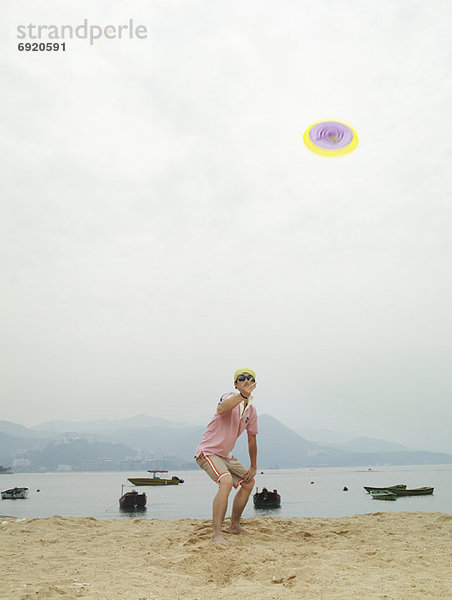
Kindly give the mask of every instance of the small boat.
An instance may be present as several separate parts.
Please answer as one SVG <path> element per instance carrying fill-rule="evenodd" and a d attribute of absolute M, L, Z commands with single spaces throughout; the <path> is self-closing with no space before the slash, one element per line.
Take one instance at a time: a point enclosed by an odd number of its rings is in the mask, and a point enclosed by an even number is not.
<path fill-rule="evenodd" d="M 1 494 L 2 499 L 23 499 L 27 498 L 29 488 L 25 487 L 17 487 L 2 491 Z"/>
<path fill-rule="evenodd" d="M 398 485 L 382 487 L 363 486 L 366 491 L 370 493 L 374 491 L 384 491 L 389 490 L 391 491 L 397 489 L 406 489 L 406 484 L 398 484 Z"/>
<path fill-rule="evenodd" d="M 397 498 L 396 494 L 391 492 L 387 490 L 381 490 L 377 491 L 374 491 L 370 492 L 372 496 L 373 499 L 382 500 L 393 501 L 397 499 Z"/>
<path fill-rule="evenodd" d="M 256 488 L 256 492 L 253 497 L 254 508 L 276 508 L 280 507 L 281 502 L 281 498 L 277 491 L 278 490 L 269 491 L 265 487 L 260 493 L 257 488 Z"/>
<path fill-rule="evenodd" d="M 119 501 L 120 508 L 129 510 L 140 509 L 144 509 L 147 501 L 147 497 L 145 493 L 139 493 L 135 490 L 133 490 L 123 494 L 120 498 Z"/>
<path fill-rule="evenodd" d="M 180 483 L 184 483 L 184 480 L 174 475 L 171 479 L 162 477 L 157 474 L 164 473 L 168 473 L 168 470 L 150 470 L 147 472 L 151 473 L 152 477 L 136 478 L 128 478 L 129 482 L 136 486 L 159 485 L 177 485 Z"/>
<path fill-rule="evenodd" d="M 432 487 L 419 487 L 421 488 L 407 489 L 394 489 L 393 492 L 398 496 L 430 495 L 433 494 L 434 488 Z"/>

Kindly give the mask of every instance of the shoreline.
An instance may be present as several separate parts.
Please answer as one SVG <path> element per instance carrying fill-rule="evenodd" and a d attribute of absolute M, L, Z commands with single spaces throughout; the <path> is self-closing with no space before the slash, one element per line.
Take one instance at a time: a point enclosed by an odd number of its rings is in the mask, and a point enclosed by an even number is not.
<path fill-rule="evenodd" d="M 0 598 L 58 597 L 109 600 L 164 600 L 182 597 L 187 600 L 255 598 L 261 600 L 296 598 L 310 600 L 379 599 L 386 598 L 396 600 L 405 597 L 415 600 L 427 597 L 437 600 L 448 599 L 452 585 L 450 562 L 450 541 L 452 537 L 452 514 L 419 512 L 409 513 L 376 512 L 350 517 L 306 518 L 254 517 L 241 519 L 251 535 L 226 535 L 232 546 L 217 546 L 210 541 L 212 526 L 211 519 L 161 519 L 99 520 L 89 517 L 16 518 L 0 526 L 0 554 L 5 586 Z M 230 522 L 225 519 L 224 531 Z"/>
<path fill-rule="evenodd" d="M 124 514 L 119 517 L 101 518 L 90 515 L 84 516 L 64 516 L 56 514 L 51 516 L 39 517 L 27 517 L 20 515 L 0 515 L 0 519 L 8 519 L 12 522 L 16 520 L 21 521 L 49 520 L 54 518 L 76 520 L 82 521 L 86 519 L 102 522 L 115 521 L 127 523 L 136 520 L 145 520 L 149 521 L 170 523 L 179 521 L 208 522 L 212 518 L 201 518 L 183 517 L 167 518 L 163 519 L 158 517 L 147 518 L 136 513 L 137 517 L 133 518 L 135 513 L 131 510 L 127 519 Z M 450 516 L 452 519 L 452 512 L 448 513 L 436 511 L 406 511 L 402 512 L 390 511 L 370 511 L 367 513 L 359 513 L 350 516 L 332 517 L 314 517 L 310 516 L 302 517 L 287 517 L 275 515 L 271 515 L 247 517 L 242 517 L 242 521 L 246 522 L 258 519 L 287 520 L 305 520 L 310 519 L 325 520 L 352 519 L 356 517 L 361 517 L 372 516 L 378 514 L 389 514 L 408 515 L 412 514 L 439 515 Z M 229 522 L 229 517 L 226 515 L 225 522 Z"/>

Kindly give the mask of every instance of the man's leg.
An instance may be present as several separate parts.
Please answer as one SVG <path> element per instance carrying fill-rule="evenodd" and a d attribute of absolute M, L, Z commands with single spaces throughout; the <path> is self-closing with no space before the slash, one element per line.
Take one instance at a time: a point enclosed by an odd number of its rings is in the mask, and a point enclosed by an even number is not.
<path fill-rule="evenodd" d="M 218 484 L 219 488 L 213 502 L 213 533 L 212 540 L 217 543 L 229 545 L 229 543 L 223 536 L 221 529 L 223 524 L 227 508 L 229 495 L 233 485 L 232 475 L 225 475 L 219 480 Z"/>
<path fill-rule="evenodd" d="M 253 480 L 246 484 L 242 484 L 239 489 L 235 496 L 233 506 L 231 517 L 231 522 L 228 531 L 232 533 L 247 533 L 247 531 L 241 527 L 240 523 L 240 519 L 254 485 L 255 481 Z"/>

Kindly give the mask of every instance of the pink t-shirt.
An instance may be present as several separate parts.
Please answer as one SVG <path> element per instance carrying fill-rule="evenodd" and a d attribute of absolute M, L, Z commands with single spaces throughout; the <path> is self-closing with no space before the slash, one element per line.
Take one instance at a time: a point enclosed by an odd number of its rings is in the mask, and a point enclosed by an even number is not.
<path fill-rule="evenodd" d="M 251 435 L 257 435 L 258 431 L 257 422 L 257 414 L 255 406 L 249 402 L 246 408 L 241 416 L 242 404 L 239 404 L 231 410 L 222 415 L 216 412 L 207 426 L 202 438 L 195 451 L 195 457 L 197 457 L 202 453 L 209 455 L 213 454 L 224 458 L 229 461 L 233 455 L 231 453 L 235 445 L 237 439 L 245 429 Z M 237 392 L 230 392 L 223 395 L 220 399 L 220 403 L 225 400 L 237 394 Z"/>

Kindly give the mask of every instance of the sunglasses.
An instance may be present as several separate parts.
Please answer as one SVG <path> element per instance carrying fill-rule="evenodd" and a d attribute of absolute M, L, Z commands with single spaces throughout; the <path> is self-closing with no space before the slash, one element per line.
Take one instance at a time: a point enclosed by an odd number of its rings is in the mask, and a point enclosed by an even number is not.
<path fill-rule="evenodd" d="M 246 376 L 242 374 L 237 377 L 237 381 L 238 381 L 242 382 L 246 380 L 250 380 L 254 383 L 255 382 L 255 378 L 254 377 L 250 375 Z"/>

